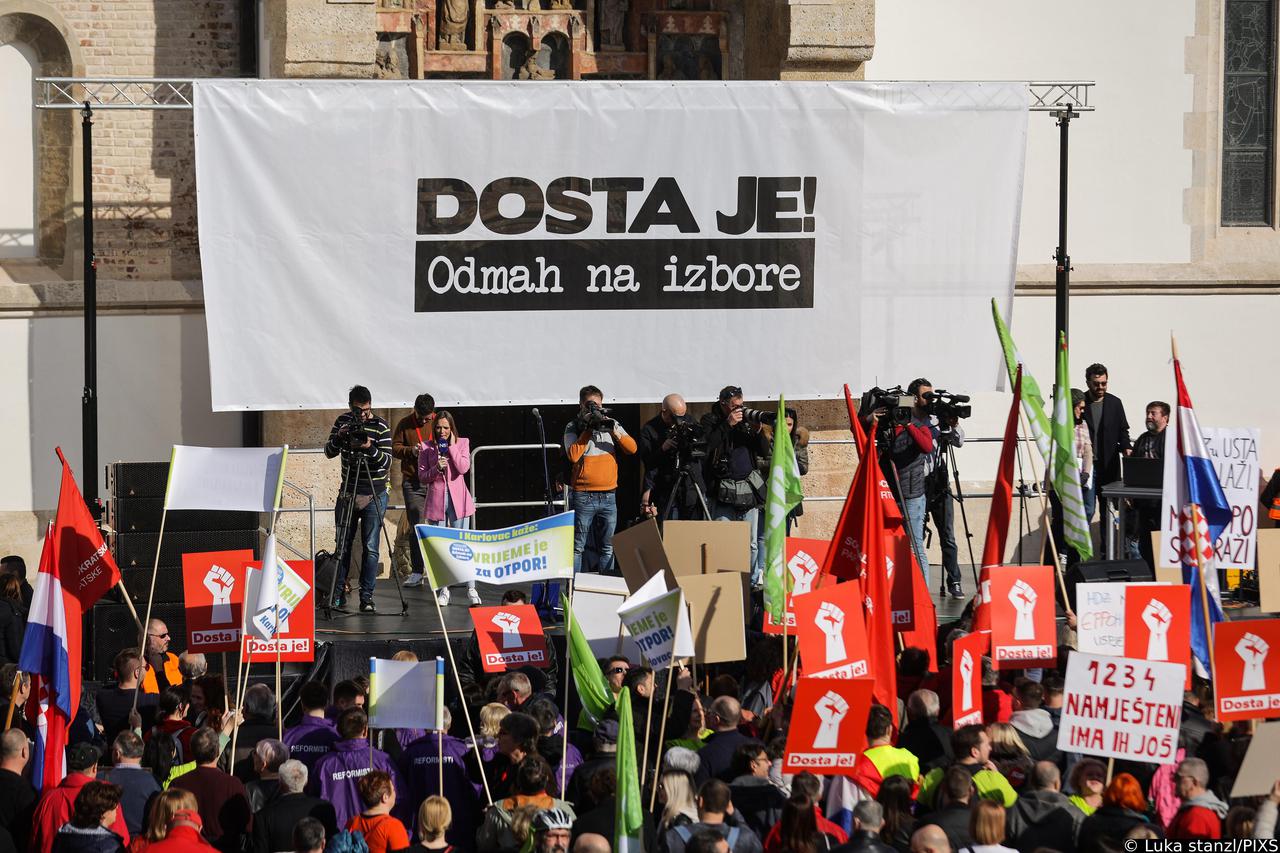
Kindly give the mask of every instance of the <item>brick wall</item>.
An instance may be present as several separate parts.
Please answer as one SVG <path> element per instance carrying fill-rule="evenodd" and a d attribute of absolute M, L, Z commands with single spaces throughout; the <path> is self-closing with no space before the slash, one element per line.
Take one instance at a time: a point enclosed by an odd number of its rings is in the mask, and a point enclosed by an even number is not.
<path fill-rule="evenodd" d="M 194 279 L 200 276 L 196 231 L 194 157 L 191 111 L 99 111 L 95 116 L 94 151 L 95 240 L 99 261 L 99 278 L 119 280 Z M 53 2 L 49 4 L 63 16 L 84 62 L 85 77 L 200 77 L 237 76 L 240 72 L 239 3 L 232 0 L 102 0 L 98 2 Z M 64 162 L 41 168 L 65 168 Z"/>

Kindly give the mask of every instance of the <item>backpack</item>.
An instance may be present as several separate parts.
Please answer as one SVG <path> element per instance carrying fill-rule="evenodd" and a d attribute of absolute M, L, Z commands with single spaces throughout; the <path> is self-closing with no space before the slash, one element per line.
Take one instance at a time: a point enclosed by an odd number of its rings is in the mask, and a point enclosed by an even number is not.
<path fill-rule="evenodd" d="M 362 833 L 357 831 L 342 830 L 335 834 L 328 842 L 325 849 L 325 853 L 371 853 Z"/>
<path fill-rule="evenodd" d="M 689 825 L 680 825 L 673 828 L 678 836 L 686 845 L 692 837 L 693 832 Z M 730 826 L 726 838 L 727 843 L 731 853 L 734 849 L 736 841 L 740 833 L 740 827 L 736 826 Z"/>

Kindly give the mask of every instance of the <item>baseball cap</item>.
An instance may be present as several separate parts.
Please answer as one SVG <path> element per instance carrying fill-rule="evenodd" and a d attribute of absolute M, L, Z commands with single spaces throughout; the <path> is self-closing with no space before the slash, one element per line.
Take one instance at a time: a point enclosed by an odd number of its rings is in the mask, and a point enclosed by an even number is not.
<path fill-rule="evenodd" d="M 599 721 L 595 727 L 594 732 L 594 738 L 604 743 L 617 743 L 619 731 L 619 722 L 615 719 L 607 718 Z"/>

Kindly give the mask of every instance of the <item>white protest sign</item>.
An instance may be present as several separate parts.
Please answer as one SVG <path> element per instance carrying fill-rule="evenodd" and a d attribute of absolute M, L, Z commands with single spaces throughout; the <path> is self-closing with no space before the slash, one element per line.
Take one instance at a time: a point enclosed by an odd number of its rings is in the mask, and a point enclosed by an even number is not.
<path fill-rule="evenodd" d="M 656 574 L 631 596 L 624 605 L 618 608 L 617 613 L 651 667 L 656 670 L 669 666 L 673 657 L 690 657 L 694 655 L 693 638 L 682 590 L 667 591 L 663 574 Z"/>
<path fill-rule="evenodd" d="M 1061 751 L 1163 764 L 1172 762 L 1177 749 L 1186 666 L 1179 664 L 1074 652 L 1069 657 L 1057 746 Z"/>
<path fill-rule="evenodd" d="M 1257 512 L 1261 472 L 1260 451 L 1260 430 L 1256 428 L 1221 428 L 1201 427 L 1205 447 L 1232 511 L 1232 521 L 1215 543 L 1215 563 L 1217 569 L 1253 570 L 1255 566 L 1257 541 Z M 1162 503 L 1159 565 L 1164 568 L 1180 567 L 1178 551 L 1178 516 L 1181 508 Z M 1176 426 L 1172 418 L 1166 432 L 1165 479 L 1175 475 L 1176 453 L 1170 442 L 1176 440 Z"/>
<path fill-rule="evenodd" d="M 217 448 L 174 445 L 172 451 L 165 495 L 164 509 L 174 509 L 271 512 L 279 506 L 288 450 L 287 446 L 258 448 Z"/>
<path fill-rule="evenodd" d="M 400 661 L 370 658 L 369 727 L 374 728 L 405 728 L 436 729 L 437 697 L 443 694 L 443 658 L 425 661 Z"/>
<path fill-rule="evenodd" d="M 494 530 L 480 531 L 421 524 L 416 526 L 416 532 L 427 569 L 427 577 L 433 589 L 470 581 L 499 585 L 534 582 L 573 577 L 573 552 L 574 514 L 568 511 L 520 525 Z"/>
<path fill-rule="evenodd" d="M 1118 656 L 1123 654 L 1125 633 L 1124 624 L 1125 587 L 1150 584 L 1144 583 L 1102 582 L 1098 583 L 1081 584 L 1077 586 L 1077 618 L 1078 650 L 1085 653 Z"/>
<path fill-rule="evenodd" d="M 253 614 L 252 620 L 257 636 L 267 639 L 276 634 L 284 635 L 289 633 L 289 616 L 301 602 L 311 588 L 310 584 L 289 566 L 286 561 L 277 558 L 276 565 L 278 580 L 276 610 L 278 617 L 278 627 L 270 612 Z M 257 602 L 263 575 L 261 569 L 250 566 L 247 572 L 247 602 Z"/>

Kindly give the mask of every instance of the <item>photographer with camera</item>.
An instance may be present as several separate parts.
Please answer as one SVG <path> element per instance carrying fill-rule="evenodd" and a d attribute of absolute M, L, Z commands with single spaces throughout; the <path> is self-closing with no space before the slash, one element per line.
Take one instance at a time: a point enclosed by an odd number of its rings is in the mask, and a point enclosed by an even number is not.
<path fill-rule="evenodd" d="M 687 412 L 687 404 L 679 394 L 668 394 L 662 401 L 659 414 L 644 424 L 638 436 L 639 455 L 644 464 L 649 495 L 643 510 L 662 521 L 668 517 L 679 519 L 706 519 L 698 489 L 705 493 L 700 462 L 705 456 L 706 443 L 702 436 L 702 429 Z M 665 514 L 670 502 L 670 516 Z M 681 472 L 687 473 L 687 477 L 681 478 Z"/>
<path fill-rule="evenodd" d="M 765 424 L 773 424 L 777 415 L 744 407 L 742 388 L 728 385 L 720 393 L 717 402 L 700 421 L 706 440 L 706 456 L 703 462 L 703 475 L 708 487 L 708 499 L 713 520 L 747 521 L 750 526 L 751 540 L 752 587 L 761 586 L 762 576 L 754 570 L 757 555 L 756 522 L 759 509 L 765 502 L 767 485 L 756 464 L 757 458 L 769 454 L 768 440 L 761 428 Z"/>
<path fill-rule="evenodd" d="M 588 537 L 596 525 L 600 526 L 599 549 L 594 561 L 599 573 L 610 573 L 612 569 L 612 539 L 617 520 L 616 494 L 618 471 L 616 458 L 619 448 L 629 456 L 637 451 L 636 441 L 609 414 L 609 410 L 603 407 L 603 392 L 593 384 L 580 389 L 580 408 L 577 416 L 565 426 L 563 444 L 571 466 L 568 486 L 571 490 L 570 507 L 575 512 L 574 551 L 574 572 L 582 571 Z"/>
<path fill-rule="evenodd" d="M 326 458 L 341 457 L 342 478 L 335 510 L 337 524 L 336 543 L 340 588 L 335 584 L 333 607 L 344 607 L 346 600 L 345 585 L 357 523 L 360 529 L 363 553 L 359 583 L 360 612 L 376 612 L 372 598 L 378 571 L 378 552 L 379 538 L 388 501 L 388 474 L 392 458 L 392 438 L 389 424 L 371 411 L 371 394 L 365 386 L 355 385 L 349 391 L 349 410 L 336 418 L 324 448 Z"/>

